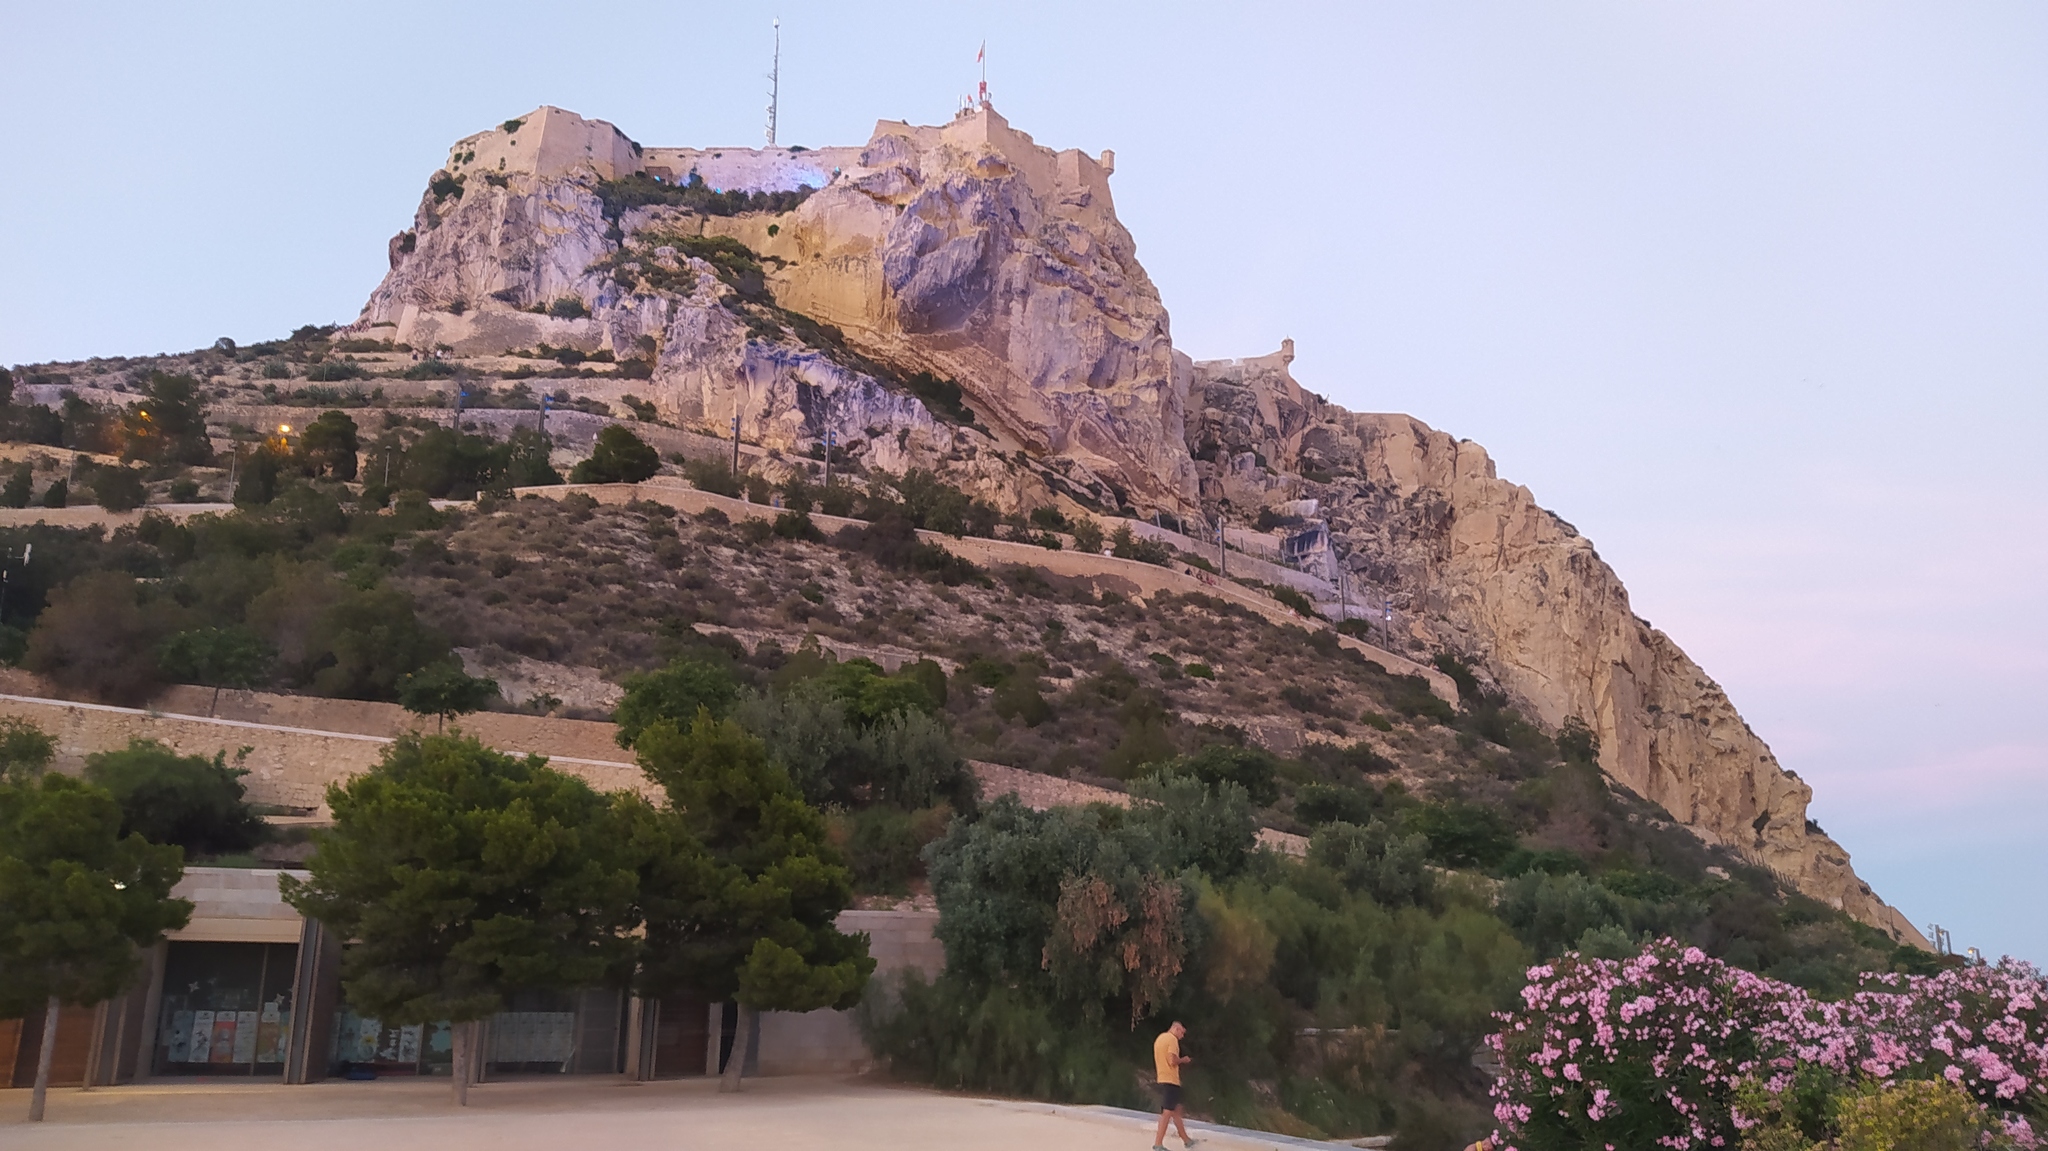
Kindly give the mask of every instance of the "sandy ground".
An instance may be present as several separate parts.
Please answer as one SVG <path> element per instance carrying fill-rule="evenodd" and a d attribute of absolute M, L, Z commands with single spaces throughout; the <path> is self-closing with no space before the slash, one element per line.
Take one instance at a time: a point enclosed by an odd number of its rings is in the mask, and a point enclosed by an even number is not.
<path fill-rule="evenodd" d="M 1152 1132 L 1148 1118 L 1110 1111 L 983 1099 L 835 1078 L 791 1077 L 752 1081 L 741 1095 L 720 1095 L 708 1079 L 630 1085 L 613 1079 L 528 1080 L 473 1087 L 466 1111 L 454 1108 L 446 1081 L 331 1082 L 306 1086 L 159 1082 L 115 1088 L 53 1090 L 44 1124 L 26 1124 L 29 1091 L 0 1091 L 0 1146 L 10 1151 L 220 1151 L 224 1148 L 290 1148 L 296 1151 L 356 1151 L 376 1147 L 495 1151 L 661 1151 L 665 1149 L 756 1151 L 903 1151 L 907 1148 L 996 1151 L 1145 1151 Z M 1190 1124 L 1203 1151 L 1291 1151 L 1328 1146 Z"/>

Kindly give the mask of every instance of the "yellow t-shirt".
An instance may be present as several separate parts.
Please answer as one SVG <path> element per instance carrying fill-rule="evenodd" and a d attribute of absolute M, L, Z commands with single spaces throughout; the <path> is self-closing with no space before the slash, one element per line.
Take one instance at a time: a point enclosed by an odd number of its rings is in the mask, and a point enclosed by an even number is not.
<path fill-rule="evenodd" d="M 1157 1083 L 1180 1085 L 1180 1051 L 1178 1038 L 1170 1030 L 1161 1033 L 1155 1041 L 1154 1048 Z"/>

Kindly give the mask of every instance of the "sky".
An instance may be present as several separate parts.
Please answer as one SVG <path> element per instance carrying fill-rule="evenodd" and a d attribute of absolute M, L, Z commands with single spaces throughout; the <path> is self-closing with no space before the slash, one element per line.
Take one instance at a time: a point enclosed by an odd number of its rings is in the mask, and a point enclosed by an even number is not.
<path fill-rule="evenodd" d="M 781 143 L 863 143 L 877 118 L 942 123 L 972 87 L 983 41 L 995 106 L 1045 145 L 1117 151 L 1116 205 L 1171 313 L 1176 345 L 1200 359 L 1263 354 L 1294 338 L 1298 380 L 1354 410 L 1406 412 L 1489 448 L 1500 470 L 1590 536 L 1629 586 L 1635 610 L 1684 646 L 1815 795 L 1811 815 L 1850 850 L 1859 873 L 1917 924 L 1942 923 L 1958 945 L 2048 962 L 2048 511 L 2048 6 L 1791 0 L 1176 4 L 606 3 L 0 3 L 0 76 L 11 162 L 0 170 L 0 363 L 170 351 L 354 318 L 450 142 L 546 103 L 612 121 L 645 145 L 751 145 L 761 140 L 773 17 L 782 18 Z"/>

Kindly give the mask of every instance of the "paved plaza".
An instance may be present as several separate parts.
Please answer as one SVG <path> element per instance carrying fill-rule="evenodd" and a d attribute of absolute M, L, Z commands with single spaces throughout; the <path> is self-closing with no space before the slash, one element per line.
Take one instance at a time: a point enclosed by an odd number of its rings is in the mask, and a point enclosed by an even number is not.
<path fill-rule="evenodd" d="M 0 1091 L 0 1148 L 15 1151 L 220 1151 L 224 1148 L 272 1148 L 296 1151 L 356 1151 L 376 1147 L 455 1151 L 940 1151 L 1142 1151 L 1150 1145 L 1151 1118 L 1124 1112 L 976 1098 L 838 1077 L 789 1077 L 750 1081 L 740 1095 L 719 1095 L 714 1081 L 702 1079 L 633 1084 L 611 1079 L 528 1079 L 473 1087 L 467 1110 L 455 1109 L 446 1080 L 333 1081 L 306 1086 L 236 1083 L 154 1083 L 109 1088 L 52 1090 L 45 1123 L 26 1124 L 29 1091 Z M 1208 1151 L 1300 1151 L 1325 1145 L 1189 1124 Z"/>

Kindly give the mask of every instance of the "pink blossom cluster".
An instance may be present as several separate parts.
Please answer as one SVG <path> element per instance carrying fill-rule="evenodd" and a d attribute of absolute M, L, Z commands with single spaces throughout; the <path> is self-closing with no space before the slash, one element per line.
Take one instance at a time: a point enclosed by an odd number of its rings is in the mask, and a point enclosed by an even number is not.
<path fill-rule="evenodd" d="M 1732 1104 L 1735 1087 L 1753 1076 L 1775 1091 L 1788 1084 L 1798 1063 L 1818 1064 L 1845 1078 L 1887 1082 L 1943 1076 L 2004 1115 L 2007 1134 L 2021 1147 L 2036 1146 L 2032 1129 L 2015 1113 L 2048 1105 L 2048 986 L 2031 966 L 2013 961 L 1949 970 L 1933 976 L 1866 975 L 1862 990 L 1843 1002 L 1818 1001 L 1794 986 L 1742 971 L 1667 938 L 1625 962 L 1571 956 L 1530 970 L 1520 1010 L 1498 1016 L 1503 1029 L 1488 1040 L 1500 1057 L 1504 1071 L 1494 1087 L 1497 1145 L 1515 1151 L 1549 1151 L 1592 1146 L 1667 1147 L 1674 1151 L 1733 1146 L 1749 1122 Z"/>

